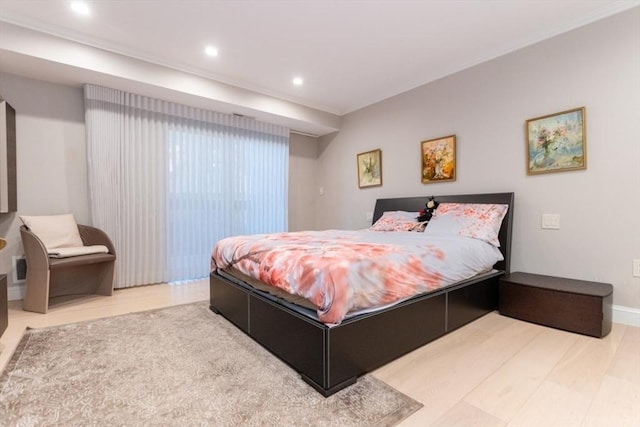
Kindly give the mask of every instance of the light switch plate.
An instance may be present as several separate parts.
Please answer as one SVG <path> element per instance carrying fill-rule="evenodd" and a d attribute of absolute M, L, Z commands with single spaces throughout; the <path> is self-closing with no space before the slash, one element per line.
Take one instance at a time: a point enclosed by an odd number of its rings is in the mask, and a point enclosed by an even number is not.
<path fill-rule="evenodd" d="M 633 276 L 636 277 L 640 277 L 640 259 L 634 259 L 633 262 Z"/>
<path fill-rule="evenodd" d="M 556 214 L 542 214 L 542 221 L 541 228 L 546 229 L 560 229 L 560 215 Z"/>

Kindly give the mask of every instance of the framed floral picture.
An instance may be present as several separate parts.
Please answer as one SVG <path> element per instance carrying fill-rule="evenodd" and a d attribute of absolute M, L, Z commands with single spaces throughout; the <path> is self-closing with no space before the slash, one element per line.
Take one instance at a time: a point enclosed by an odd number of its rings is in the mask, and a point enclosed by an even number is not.
<path fill-rule="evenodd" d="M 359 188 L 378 186 L 382 186 L 382 174 L 381 151 L 380 149 L 379 149 L 357 154 L 357 164 L 358 184 Z"/>
<path fill-rule="evenodd" d="M 421 143 L 421 163 L 422 167 L 421 171 L 422 179 L 422 184 L 449 181 L 455 181 L 456 177 L 456 135 L 449 136 L 423 141 Z"/>
<path fill-rule="evenodd" d="M 584 107 L 574 109 L 526 120 L 527 170 L 528 175 L 554 172 L 586 169 L 586 131 L 585 126 L 586 120 Z"/>

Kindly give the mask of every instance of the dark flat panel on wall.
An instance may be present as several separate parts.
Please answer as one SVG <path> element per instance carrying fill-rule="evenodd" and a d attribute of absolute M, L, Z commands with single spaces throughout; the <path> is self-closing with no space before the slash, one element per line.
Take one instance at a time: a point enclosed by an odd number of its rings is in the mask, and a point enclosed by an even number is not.
<path fill-rule="evenodd" d="M 16 134 L 15 111 L 6 101 L 0 101 L 0 144 L 3 144 L 0 148 L 0 165 L 2 165 L 0 171 L 3 175 L 0 179 L 1 184 L 0 187 L 0 212 L 12 212 L 17 210 L 17 187 L 16 164 Z"/>
<path fill-rule="evenodd" d="M 0 337 L 4 332 L 8 325 L 8 305 L 7 284 L 7 280 L 6 275 L 0 275 Z"/>

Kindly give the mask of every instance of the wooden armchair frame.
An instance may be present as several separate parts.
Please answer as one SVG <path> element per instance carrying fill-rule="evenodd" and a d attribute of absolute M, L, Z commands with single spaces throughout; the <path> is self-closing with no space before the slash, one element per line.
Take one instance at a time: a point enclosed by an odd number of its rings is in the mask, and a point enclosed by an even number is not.
<path fill-rule="evenodd" d="M 97 228 L 84 225 L 77 225 L 84 246 L 103 245 L 108 248 L 109 253 L 94 254 L 62 258 L 50 258 L 44 245 L 40 239 L 25 226 L 21 226 L 20 230 L 26 258 L 27 267 L 23 310 L 44 313 L 48 312 L 49 299 L 57 296 L 92 293 L 108 296 L 113 294 L 116 253 L 113 243 L 105 232 Z"/>

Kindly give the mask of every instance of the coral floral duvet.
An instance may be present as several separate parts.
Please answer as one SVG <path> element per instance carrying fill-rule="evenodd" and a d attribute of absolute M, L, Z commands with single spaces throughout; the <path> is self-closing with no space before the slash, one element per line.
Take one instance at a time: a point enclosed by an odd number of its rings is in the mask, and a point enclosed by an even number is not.
<path fill-rule="evenodd" d="M 435 290 L 491 269 L 494 264 L 502 259 L 501 251 L 487 242 L 469 237 L 434 235 L 428 233 L 327 230 L 319 232 L 298 232 L 229 237 L 219 241 L 212 251 L 212 270 L 234 268 L 244 274 L 287 292 L 308 299 L 317 309 L 319 319 L 326 324 L 339 324 L 349 312 L 384 306 L 418 294 Z"/>

